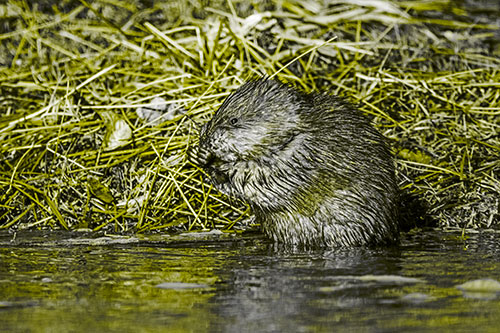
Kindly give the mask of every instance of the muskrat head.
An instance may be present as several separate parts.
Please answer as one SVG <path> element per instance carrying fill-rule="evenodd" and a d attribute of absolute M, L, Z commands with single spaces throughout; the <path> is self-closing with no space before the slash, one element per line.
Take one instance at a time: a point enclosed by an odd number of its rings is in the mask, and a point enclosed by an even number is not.
<path fill-rule="evenodd" d="M 235 177 L 248 177 L 253 166 L 257 166 L 270 161 L 289 144 L 297 133 L 297 125 L 299 118 L 299 110 L 302 104 L 302 97 L 293 89 L 279 82 L 268 79 L 247 82 L 227 98 L 208 123 L 204 125 L 200 132 L 198 159 L 199 164 L 208 174 L 211 182 L 224 192 L 244 198 L 243 193 L 235 193 Z M 247 169 L 247 173 L 241 169 Z"/>

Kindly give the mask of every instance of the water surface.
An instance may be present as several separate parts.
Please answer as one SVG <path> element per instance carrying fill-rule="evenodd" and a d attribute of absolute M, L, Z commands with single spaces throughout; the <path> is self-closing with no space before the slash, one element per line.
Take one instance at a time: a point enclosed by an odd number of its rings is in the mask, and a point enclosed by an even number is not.
<path fill-rule="evenodd" d="M 500 235 L 492 232 L 473 234 L 464 240 L 459 234 L 431 231 L 417 235 L 408 235 L 399 247 L 376 249 L 343 249 L 324 251 L 285 251 L 274 247 L 260 236 L 244 236 L 221 234 L 178 236 L 159 235 L 151 236 L 115 237 L 68 233 L 63 234 L 34 232 L 0 233 L 0 332 L 177 332 L 185 331 L 270 332 L 344 332 L 394 332 L 409 331 L 498 332 L 500 325 L 500 293 L 493 288 L 482 292 L 465 291 L 456 287 L 470 280 L 489 278 L 500 281 Z"/>

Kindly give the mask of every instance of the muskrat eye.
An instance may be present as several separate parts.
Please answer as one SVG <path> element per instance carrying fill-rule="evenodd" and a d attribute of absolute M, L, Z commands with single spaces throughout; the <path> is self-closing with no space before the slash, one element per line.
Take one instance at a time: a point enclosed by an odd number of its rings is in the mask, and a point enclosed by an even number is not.
<path fill-rule="evenodd" d="M 238 123 L 238 118 L 234 117 L 230 119 L 229 122 L 231 125 L 236 125 L 234 124 Z"/>

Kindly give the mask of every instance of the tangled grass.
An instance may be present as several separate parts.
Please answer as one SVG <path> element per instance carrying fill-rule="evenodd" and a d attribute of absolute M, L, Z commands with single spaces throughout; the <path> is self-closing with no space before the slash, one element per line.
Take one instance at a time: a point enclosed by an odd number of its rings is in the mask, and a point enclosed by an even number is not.
<path fill-rule="evenodd" d="M 27 2 L 14 0 L 0 6 L 0 64 L 0 229 L 52 228 L 125 231 L 224 229 L 245 225 L 249 209 L 203 184 L 201 171 L 187 159 L 190 147 L 196 143 L 198 127 L 209 119 L 225 97 L 247 79 L 269 74 L 307 91 L 321 89 L 343 96 L 359 106 L 394 145 L 402 188 L 420 198 L 428 208 L 428 214 L 443 228 L 498 228 L 500 221 L 500 31 L 493 16 L 444 0 L 426 1 L 335 1 L 327 5 L 318 0 L 304 1 L 296 0 L 249 2 L 241 1 L 172 1 L 76 0 Z"/>

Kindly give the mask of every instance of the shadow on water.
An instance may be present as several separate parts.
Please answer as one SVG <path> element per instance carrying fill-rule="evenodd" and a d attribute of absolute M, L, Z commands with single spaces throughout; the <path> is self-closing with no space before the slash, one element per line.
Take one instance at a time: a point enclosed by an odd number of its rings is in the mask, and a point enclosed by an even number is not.
<path fill-rule="evenodd" d="M 500 279 L 500 236 L 495 233 L 476 234 L 463 241 L 458 234 L 431 232 L 408 236 L 399 247 L 379 249 L 347 249 L 293 252 L 274 249 L 271 244 L 259 236 L 239 236 L 224 234 L 197 234 L 185 236 L 90 237 L 79 234 L 48 234 L 28 232 L 16 235 L 0 232 L 0 331 L 118 331 L 122 332 L 195 331 L 263 332 L 268 331 L 435 331 L 495 331 L 500 325 L 500 294 L 495 280 Z M 482 279 L 471 288 L 457 286 L 475 279 Z"/>

